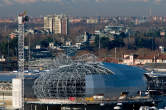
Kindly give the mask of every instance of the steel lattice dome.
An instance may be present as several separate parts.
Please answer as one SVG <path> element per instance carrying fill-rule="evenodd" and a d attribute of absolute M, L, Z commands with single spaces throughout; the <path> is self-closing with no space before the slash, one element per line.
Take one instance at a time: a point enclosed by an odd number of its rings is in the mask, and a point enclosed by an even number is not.
<path fill-rule="evenodd" d="M 73 97 L 78 97 L 91 96 L 96 94 L 113 95 L 120 95 L 120 92 L 124 91 L 135 92 L 138 90 L 141 90 L 146 88 L 146 82 L 144 78 L 144 75 L 145 71 L 135 67 L 126 66 L 124 65 L 105 63 L 100 63 L 95 61 L 95 57 L 90 55 L 91 56 L 85 56 L 78 58 L 74 61 L 70 60 L 66 57 L 62 56 L 57 58 L 54 63 L 61 62 L 61 64 L 54 64 L 59 66 L 57 66 L 53 68 L 51 66 L 50 71 L 41 73 L 41 74 L 35 81 L 33 86 L 35 95 L 39 98 L 54 98 Z M 92 59 L 90 62 L 89 58 Z M 86 60 L 84 59 L 88 59 L 88 61 Z"/>
<path fill-rule="evenodd" d="M 35 82 L 34 88 L 35 92 L 36 95 L 41 98 L 44 97 L 50 98 L 57 97 L 69 97 L 71 96 L 76 97 L 80 97 L 85 96 L 86 92 L 85 94 L 85 79 L 86 75 L 99 74 L 112 74 L 110 75 L 114 74 L 108 69 L 98 65 L 99 64 L 89 64 L 82 63 L 78 63 L 74 64 L 62 66 L 57 69 L 53 69 L 48 72 L 42 73 L 42 74 Z"/>

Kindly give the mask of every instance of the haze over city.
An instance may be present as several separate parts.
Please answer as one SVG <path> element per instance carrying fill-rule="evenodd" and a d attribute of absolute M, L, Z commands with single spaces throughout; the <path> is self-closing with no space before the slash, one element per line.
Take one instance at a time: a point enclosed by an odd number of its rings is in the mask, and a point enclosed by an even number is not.
<path fill-rule="evenodd" d="M 77 16 L 148 16 L 149 10 L 151 7 L 152 11 L 152 16 L 164 16 L 166 15 L 164 10 L 166 10 L 166 1 L 164 0 L 1 0 L 0 3 L 0 17 L 6 17 L 15 16 L 17 11 L 19 14 L 22 10 L 26 10 L 31 16 L 38 16 L 42 15 L 42 16 L 50 14 L 59 13 L 63 13 L 68 15 Z"/>
<path fill-rule="evenodd" d="M 0 0 L 0 110 L 166 110 L 166 12 L 166 0 Z"/>

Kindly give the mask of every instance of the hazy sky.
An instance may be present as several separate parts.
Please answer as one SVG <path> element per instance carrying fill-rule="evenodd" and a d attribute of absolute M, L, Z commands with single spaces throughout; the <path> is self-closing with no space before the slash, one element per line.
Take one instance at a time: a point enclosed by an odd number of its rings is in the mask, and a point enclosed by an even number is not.
<path fill-rule="evenodd" d="M 152 10 L 152 15 L 160 15 L 165 16 L 166 14 L 166 0 L 0 0 L 0 17 L 7 16 L 15 16 L 20 12 L 25 10 L 27 11 L 29 15 L 34 16 L 46 15 L 50 14 L 59 13 L 64 13 L 68 15 L 81 16 L 148 16 L 148 11 L 150 7 Z"/>

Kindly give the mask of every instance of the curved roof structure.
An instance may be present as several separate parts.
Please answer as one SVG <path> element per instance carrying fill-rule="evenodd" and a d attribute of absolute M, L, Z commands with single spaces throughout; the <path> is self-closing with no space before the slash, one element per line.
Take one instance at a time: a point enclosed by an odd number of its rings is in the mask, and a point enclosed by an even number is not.
<path fill-rule="evenodd" d="M 120 64 L 108 63 L 103 63 L 103 66 L 109 69 L 114 73 L 115 77 L 117 77 L 117 79 L 113 81 L 117 82 L 116 85 L 117 86 L 126 86 L 124 85 L 128 86 L 133 87 L 131 86 L 135 87 L 134 86 L 139 88 L 140 87 L 145 87 L 146 85 L 146 81 L 144 75 L 145 72 L 146 74 L 146 71 L 138 67 L 124 65 Z"/>
<path fill-rule="evenodd" d="M 55 61 L 59 64 L 54 64 L 57 66 L 49 70 L 48 72 L 44 72 L 35 80 L 34 87 L 34 92 L 37 97 L 42 98 L 51 98 L 72 97 L 78 97 L 91 96 L 97 94 L 103 94 L 109 96 L 115 96 L 120 95 L 120 92 L 124 91 L 128 91 L 132 93 L 139 91 L 137 90 L 142 90 L 146 88 L 146 81 L 144 78 L 144 73 L 146 72 L 136 67 L 133 67 L 124 65 L 109 63 L 100 63 L 95 61 L 96 57 L 89 55 L 88 56 L 84 56 L 79 58 L 75 61 L 74 60 L 68 59 L 68 57 L 61 56 L 57 59 Z M 85 57 L 87 58 L 85 61 Z"/>

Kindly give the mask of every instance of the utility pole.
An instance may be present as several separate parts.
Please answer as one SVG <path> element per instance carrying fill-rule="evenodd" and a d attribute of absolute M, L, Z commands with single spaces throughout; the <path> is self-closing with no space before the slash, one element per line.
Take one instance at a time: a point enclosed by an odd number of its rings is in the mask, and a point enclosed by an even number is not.
<path fill-rule="evenodd" d="M 31 40 L 29 35 L 29 43 L 27 44 L 29 44 L 28 48 L 29 46 L 28 50 L 29 48 L 28 59 L 28 71 L 29 69 L 29 64 L 31 57 L 31 55 L 30 44 L 31 46 L 30 41 Z"/>
<path fill-rule="evenodd" d="M 99 42 L 98 47 L 98 55 L 100 58 L 100 50 L 101 46 L 100 41 L 100 35 L 98 35 L 98 44 Z"/>
<path fill-rule="evenodd" d="M 8 35 L 8 60 L 9 58 L 9 41 L 10 37 Z"/>
<path fill-rule="evenodd" d="M 117 48 L 115 46 L 115 59 L 117 59 Z"/>
<path fill-rule="evenodd" d="M 30 39 L 31 41 L 30 36 L 28 36 L 28 63 L 27 61 L 28 67 L 28 72 L 30 69 L 30 61 L 31 57 L 30 54 L 31 56 L 30 44 L 31 46 Z"/>

